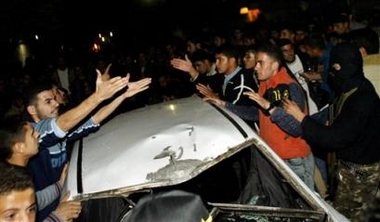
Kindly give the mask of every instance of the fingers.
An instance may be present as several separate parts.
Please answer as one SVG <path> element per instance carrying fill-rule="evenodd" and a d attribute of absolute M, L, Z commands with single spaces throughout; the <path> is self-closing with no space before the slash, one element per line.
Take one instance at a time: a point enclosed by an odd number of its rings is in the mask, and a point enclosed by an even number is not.
<path fill-rule="evenodd" d="M 110 68 L 112 65 L 112 63 L 110 63 L 107 67 L 105 71 L 105 74 L 109 73 Z"/>
<path fill-rule="evenodd" d="M 67 201 L 68 196 L 69 198 L 69 194 L 68 192 L 60 203 L 55 210 L 56 213 L 65 221 L 72 220 L 70 219 L 77 218 L 80 214 L 82 209 L 81 202 L 79 201 Z"/>
<path fill-rule="evenodd" d="M 288 106 L 289 106 L 292 101 L 290 101 L 290 100 L 286 98 L 282 100 L 283 105 Z"/>
<path fill-rule="evenodd" d="M 67 202 L 70 196 L 70 192 L 67 192 L 62 199 L 61 202 Z"/>
<path fill-rule="evenodd" d="M 130 73 L 127 73 L 127 75 L 125 77 L 128 82 L 129 82 L 130 77 Z"/>
<path fill-rule="evenodd" d="M 145 87 L 140 88 L 134 91 L 133 93 L 136 94 L 149 88 L 149 86 L 145 86 Z"/>
<path fill-rule="evenodd" d="M 175 59 L 177 58 L 171 60 L 171 64 L 174 68 L 178 68 L 184 64 L 185 64 L 185 61 L 180 59 Z"/>
<path fill-rule="evenodd" d="M 136 82 L 129 82 L 128 84 L 128 88 L 129 86 L 128 90 L 135 90 L 133 89 L 144 87 L 150 84 L 152 80 L 151 78 L 145 78 Z"/>
<path fill-rule="evenodd" d="M 114 83 L 119 81 L 123 79 L 123 78 L 119 76 L 115 76 L 117 77 L 114 77 L 110 79 L 109 80 L 110 83 Z M 125 76 L 124 78 L 126 78 Z"/>
<path fill-rule="evenodd" d="M 97 69 L 96 70 L 97 76 L 97 80 L 95 81 L 100 82 L 98 81 L 102 80 L 102 76 L 101 72 Z"/>
<path fill-rule="evenodd" d="M 67 162 L 64 166 L 64 167 L 62 172 L 66 174 L 67 174 L 68 168 L 68 164 Z"/>
<path fill-rule="evenodd" d="M 68 172 L 68 165 L 67 162 L 64 166 L 63 170 L 61 174 L 61 176 L 59 182 L 61 186 L 63 186 L 67 176 Z"/>
<path fill-rule="evenodd" d="M 104 83 L 106 84 L 106 88 L 115 89 L 117 90 L 115 91 L 118 91 L 123 88 L 128 84 L 128 78 L 126 77 L 115 77 L 111 79 L 110 78 L 109 82 Z"/>
<path fill-rule="evenodd" d="M 81 203 L 78 201 L 72 201 L 68 202 L 68 214 L 69 212 L 68 218 L 76 218 L 80 215 L 82 208 Z"/>

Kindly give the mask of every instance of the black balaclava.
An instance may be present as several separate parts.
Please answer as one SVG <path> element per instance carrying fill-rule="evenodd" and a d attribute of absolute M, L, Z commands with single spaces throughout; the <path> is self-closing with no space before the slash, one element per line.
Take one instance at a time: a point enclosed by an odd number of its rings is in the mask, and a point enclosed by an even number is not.
<path fill-rule="evenodd" d="M 363 67 L 363 60 L 359 50 L 356 46 L 347 42 L 337 44 L 331 51 L 330 58 L 330 63 L 331 65 L 330 70 L 331 86 L 335 92 L 339 95 L 339 94 L 347 92 L 356 87 L 362 82 L 364 78 Z M 338 63 L 342 68 L 338 71 L 333 68 L 333 64 Z"/>

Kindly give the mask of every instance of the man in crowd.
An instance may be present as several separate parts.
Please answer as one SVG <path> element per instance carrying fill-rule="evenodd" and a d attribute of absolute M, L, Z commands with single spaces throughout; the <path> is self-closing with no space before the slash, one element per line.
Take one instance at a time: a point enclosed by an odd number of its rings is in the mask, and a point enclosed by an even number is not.
<path fill-rule="evenodd" d="M 317 113 L 321 107 L 318 107 L 316 101 L 321 101 L 317 97 L 322 96 L 317 93 L 323 90 L 316 90 L 315 85 L 313 87 L 313 82 L 304 80 L 306 79 L 300 75 L 305 72 L 307 68 L 307 64 L 309 59 L 305 55 L 296 53 L 293 43 L 288 39 L 284 38 L 278 40 L 277 44 L 281 49 L 288 74 L 295 79 L 303 88 L 308 102 L 308 106 L 309 114 L 313 115 Z M 313 152 L 315 159 L 317 167 L 315 169 L 315 184 L 318 191 L 323 198 L 327 197 L 328 172 L 326 160 L 327 156 L 326 152 L 319 153 Z M 321 122 L 327 122 L 327 115 L 325 119 L 321 119 Z"/>
<path fill-rule="evenodd" d="M 331 52 L 331 71 L 332 89 L 335 91 L 333 119 L 331 124 L 327 126 L 316 121 L 305 113 L 301 111 L 297 105 L 293 101 L 287 100 L 284 103 L 285 110 L 301 123 L 302 129 L 302 137 L 311 144 L 329 151 L 335 151 L 338 160 L 337 171 L 337 185 L 336 194 L 333 205 L 338 211 L 353 221 L 370 221 L 372 207 L 376 205 L 376 193 L 380 180 L 380 145 L 379 141 L 380 135 L 380 100 L 372 84 L 365 77 L 363 71 L 363 60 L 358 48 L 348 42 L 336 45 Z"/>
<path fill-rule="evenodd" d="M 40 152 L 30 160 L 28 166 L 33 173 L 35 183 L 37 191 L 59 180 L 64 166 L 68 160 L 66 146 L 67 142 L 73 141 L 82 137 L 98 129 L 100 123 L 112 113 L 125 99 L 134 95 L 148 88 L 151 79 L 147 78 L 134 82 L 129 82 L 129 75 L 126 77 L 115 77 L 108 80 L 103 80 L 103 77 L 108 77 L 109 65 L 103 75 L 97 70 L 96 91 L 80 104 L 60 115 L 59 115 L 59 105 L 56 100 L 49 84 L 36 85 L 32 88 L 26 91 L 26 101 L 27 111 L 31 118 L 34 129 L 40 133 L 39 143 L 40 145 Z M 58 198 L 57 201 L 43 209 L 38 216 L 38 220 L 42 220 L 56 208 L 59 202 Z M 92 113 L 100 104 L 104 102 L 128 85 L 127 90 L 116 97 L 108 104 L 104 106 L 95 113 Z"/>
<path fill-rule="evenodd" d="M 36 205 L 34 186 L 32 179 L 28 172 L 3 162 L 0 162 L 0 221 L 3 222 L 13 221 L 22 222 L 35 222 L 36 218 L 37 204 Z"/>
<path fill-rule="evenodd" d="M 29 173 L 26 167 L 29 161 L 29 159 L 38 153 L 38 141 L 39 133 L 33 129 L 32 125 L 28 122 L 12 118 L 4 121 L 0 131 L 0 161 L 8 163 L 9 165 Z M 81 210 L 81 203 L 78 201 L 67 201 L 69 196 L 68 192 L 56 209 L 48 215 L 48 217 L 43 221 L 67 221 L 78 217 Z M 58 182 L 56 182 L 48 186 L 44 189 L 36 192 L 37 206 L 38 210 L 40 210 L 51 204 L 56 199 L 60 197 L 67 174 L 67 167 L 66 165 Z"/>
<path fill-rule="evenodd" d="M 205 100 L 209 100 L 218 105 L 223 106 L 235 113 L 248 119 L 251 119 L 259 122 L 259 134 L 303 181 L 310 189 L 314 190 L 314 183 L 313 179 L 314 171 L 314 159 L 309 146 L 306 141 L 300 138 L 301 132 L 300 124 L 290 115 L 286 114 L 282 106 L 282 100 L 286 98 L 291 98 L 299 104 L 305 114 L 308 114 L 307 102 L 302 88 L 286 71 L 282 64 L 283 60 L 281 50 L 276 46 L 268 45 L 259 48 L 257 52 L 257 64 L 255 68 L 260 83 L 258 92 L 244 92 L 244 94 L 257 103 L 260 107 L 235 105 L 225 101 L 211 97 L 206 97 Z"/>
<path fill-rule="evenodd" d="M 216 69 L 215 58 L 213 54 L 209 52 L 202 49 L 198 49 L 191 55 L 191 59 L 185 54 L 185 59 L 177 58 L 173 58 L 170 62 L 173 67 L 177 69 L 188 73 L 190 77 L 190 81 L 195 81 L 199 75 L 203 76 L 199 78 L 209 79 L 211 81 L 206 81 L 208 84 L 213 85 L 212 81 L 214 80 L 213 76 L 217 73 Z M 196 90 L 194 86 L 194 93 L 196 93 Z"/>

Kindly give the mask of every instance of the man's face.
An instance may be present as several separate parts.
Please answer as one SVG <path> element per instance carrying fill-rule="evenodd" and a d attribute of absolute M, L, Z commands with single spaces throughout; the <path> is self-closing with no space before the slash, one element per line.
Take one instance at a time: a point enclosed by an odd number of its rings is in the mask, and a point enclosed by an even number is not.
<path fill-rule="evenodd" d="M 225 43 L 225 39 L 221 38 L 223 37 L 218 36 L 214 37 L 214 41 L 213 39 L 215 45 L 218 46 L 219 46 Z"/>
<path fill-rule="evenodd" d="M 348 22 L 340 22 L 338 23 L 334 23 L 333 26 L 333 31 L 337 33 L 337 34 L 341 34 L 345 33 L 349 31 L 349 27 Z"/>
<path fill-rule="evenodd" d="M 197 47 L 195 43 L 190 41 L 189 42 L 188 40 L 187 45 L 186 51 L 191 54 L 198 49 L 197 48 Z"/>
<path fill-rule="evenodd" d="M 294 37 L 295 35 L 291 30 L 287 29 L 282 29 L 284 30 L 281 30 L 279 38 L 281 39 L 282 38 L 288 39 L 292 41 L 292 42 L 294 41 Z"/>
<path fill-rule="evenodd" d="M 245 54 L 244 59 L 243 57 L 244 64 L 246 69 L 254 69 L 256 65 L 256 59 L 255 54 L 251 51 L 247 51 Z"/>
<path fill-rule="evenodd" d="M 282 45 L 281 49 L 284 59 L 287 63 L 290 63 L 294 61 L 295 59 L 295 55 L 293 46 L 290 44 L 288 44 L 283 46 Z"/>
<path fill-rule="evenodd" d="M 35 191 L 31 188 L 27 188 L 26 190 L 20 191 L 13 191 L 7 194 L 0 195 L 0 222 L 34 222 L 36 218 L 36 210 L 37 208 L 35 198 Z"/>
<path fill-rule="evenodd" d="M 37 96 L 37 101 L 35 107 L 37 115 L 37 117 L 41 120 L 47 118 L 53 118 L 58 116 L 59 104 L 56 100 L 52 90 L 47 90 L 40 92 Z"/>
<path fill-rule="evenodd" d="M 215 65 L 216 63 L 216 68 L 218 72 L 219 73 L 227 75 L 232 73 L 235 69 L 236 68 L 234 64 L 236 62 L 234 58 L 228 58 L 226 55 L 222 54 L 216 54 L 216 60 Z"/>
<path fill-rule="evenodd" d="M 319 50 L 315 47 L 312 47 L 308 45 L 307 46 L 306 44 L 305 49 L 306 54 L 312 58 L 317 58 L 319 56 L 318 51 Z"/>
<path fill-rule="evenodd" d="M 196 61 L 194 64 L 196 71 L 201 74 L 205 74 L 209 72 L 210 71 L 207 63 L 207 60 L 204 60 L 200 61 Z"/>
<path fill-rule="evenodd" d="M 38 140 L 40 133 L 34 130 L 34 129 L 30 123 L 28 123 L 28 124 L 24 126 L 24 134 L 25 132 L 24 138 L 24 142 L 25 150 L 24 154 L 26 155 L 33 156 L 38 153 L 38 147 L 39 145 Z"/>
<path fill-rule="evenodd" d="M 300 42 L 305 39 L 306 35 L 305 31 L 299 30 L 298 29 L 295 33 L 295 40 L 296 42 Z"/>
<path fill-rule="evenodd" d="M 258 80 L 263 81 L 267 80 L 273 76 L 276 71 L 278 67 L 279 66 L 275 64 L 277 63 L 271 59 L 267 54 L 262 52 L 258 52 L 257 55 L 257 63 L 255 69 L 257 73 Z"/>

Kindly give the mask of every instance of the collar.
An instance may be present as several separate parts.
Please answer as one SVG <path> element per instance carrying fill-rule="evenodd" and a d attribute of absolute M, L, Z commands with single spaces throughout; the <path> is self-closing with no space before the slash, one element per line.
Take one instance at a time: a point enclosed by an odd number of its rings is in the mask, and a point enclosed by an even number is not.
<path fill-rule="evenodd" d="M 223 75 L 225 76 L 225 80 L 224 83 L 226 83 L 230 81 L 230 80 L 242 69 L 239 65 L 234 71 L 233 73 L 227 75 Z"/>

